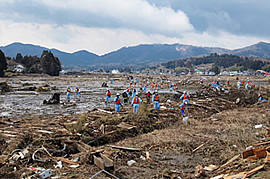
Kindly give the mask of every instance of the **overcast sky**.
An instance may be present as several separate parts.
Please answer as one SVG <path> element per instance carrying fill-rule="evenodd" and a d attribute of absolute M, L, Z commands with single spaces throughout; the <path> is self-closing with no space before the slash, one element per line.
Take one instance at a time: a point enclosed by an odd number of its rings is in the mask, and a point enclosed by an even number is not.
<path fill-rule="evenodd" d="M 177 43 L 189 45 L 216 47 L 221 47 L 231 49 L 241 48 L 262 41 L 270 43 L 270 0 L 0 0 L 0 46 L 4 46 L 16 42 L 28 43 L 49 48 L 55 48 L 67 52 L 74 52 L 80 50 L 85 50 L 100 55 L 114 51 L 126 46 L 133 46 L 141 44 L 170 44 Z"/>

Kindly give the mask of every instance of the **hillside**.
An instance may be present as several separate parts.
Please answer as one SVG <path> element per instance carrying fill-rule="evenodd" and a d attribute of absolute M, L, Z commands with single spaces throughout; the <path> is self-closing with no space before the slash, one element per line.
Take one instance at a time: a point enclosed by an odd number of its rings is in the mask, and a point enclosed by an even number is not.
<path fill-rule="evenodd" d="M 79 66 L 91 66 L 95 68 L 102 68 L 109 69 L 120 68 L 129 66 L 135 68 L 144 68 L 151 65 L 178 59 L 185 58 L 200 56 L 206 56 L 212 53 L 223 54 L 232 54 L 240 56 L 253 56 L 263 58 L 270 58 L 270 43 L 261 42 L 256 44 L 246 47 L 240 49 L 230 50 L 222 48 L 210 47 L 200 47 L 188 45 L 178 44 L 159 44 L 141 45 L 129 47 L 124 47 L 116 51 L 111 52 L 107 54 L 100 56 L 85 50 L 79 51 L 72 53 L 68 53 L 55 49 L 49 49 L 45 47 L 38 46 L 29 44 L 15 43 L 5 46 L 0 47 L 0 49 L 4 52 L 6 56 L 11 57 L 16 57 L 16 53 L 21 53 L 23 56 L 28 55 L 35 56 L 39 56 L 43 50 L 48 50 L 52 52 L 54 56 L 58 57 L 64 67 L 66 66 L 70 66 L 74 67 Z"/>
<path fill-rule="evenodd" d="M 213 67 L 218 68 L 222 67 L 223 68 L 230 68 L 238 71 L 238 70 L 242 71 L 242 70 L 246 71 L 247 70 L 253 70 L 253 71 L 261 69 L 268 71 L 270 71 L 270 59 L 254 57 L 252 55 L 251 57 L 234 55 L 230 54 L 223 54 L 219 55 L 216 53 L 212 53 L 211 55 L 198 57 L 183 58 L 181 59 L 170 61 L 162 63 L 162 66 L 169 69 L 173 69 L 178 68 L 179 70 L 179 66 L 183 71 L 192 70 L 196 69 L 198 65 L 199 66 L 203 64 L 212 64 Z M 209 66 L 208 69 L 209 71 Z"/>
<path fill-rule="evenodd" d="M 97 55 L 89 52 L 85 50 L 79 51 L 72 53 L 68 53 L 55 49 L 48 49 L 48 48 L 30 44 L 14 43 L 0 48 L 4 53 L 6 57 L 11 57 L 15 58 L 18 52 L 22 54 L 22 56 L 40 56 L 44 50 L 48 50 L 52 52 L 54 55 L 60 59 L 62 65 L 66 66 L 77 65 L 88 65 L 93 62 L 93 60 L 97 58 L 99 56 Z"/>

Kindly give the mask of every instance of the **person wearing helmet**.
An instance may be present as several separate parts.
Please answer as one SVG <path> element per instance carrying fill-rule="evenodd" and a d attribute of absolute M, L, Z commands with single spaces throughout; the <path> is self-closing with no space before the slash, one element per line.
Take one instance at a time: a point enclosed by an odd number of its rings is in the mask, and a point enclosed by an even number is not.
<path fill-rule="evenodd" d="M 181 110 L 182 116 L 183 116 L 187 115 L 185 113 L 186 108 L 188 103 L 186 102 L 183 103 L 179 105 L 179 106 Z"/>
<path fill-rule="evenodd" d="M 154 104 L 154 108 L 155 110 L 159 110 L 160 106 L 159 104 L 160 100 L 160 97 L 156 89 L 155 92 L 153 96 L 152 97 L 152 101 Z"/>
<path fill-rule="evenodd" d="M 111 101 L 111 91 L 108 89 L 107 89 L 105 102 L 107 106 L 107 103 Z"/>
<path fill-rule="evenodd" d="M 121 102 L 120 98 L 120 94 L 118 93 L 117 92 L 115 99 L 114 97 L 115 106 L 115 110 L 116 112 L 120 112 Z"/>
<path fill-rule="evenodd" d="M 139 107 L 139 103 L 143 102 L 142 101 L 140 97 L 139 99 L 138 93 L 137 91 L 136 95 L 132 100 L 132 104 L 131 104 L 134 108 L 134 113 L 137 114 L 138 112 Z"/>
<path fill-rule="evenodd" d="M 189 102 L 189 100 L 190 96 L 185 90 L 180 98 L 180 100 L 183 100 L 183 103 L 186 102 L 188 106 Z"/>
<path fill-rule="evenodd" d="M 78 97 L 76 96 L 81 97 L 80 92 L 80 90 L 77 86 L 75 89 L 75 97 Z"/>

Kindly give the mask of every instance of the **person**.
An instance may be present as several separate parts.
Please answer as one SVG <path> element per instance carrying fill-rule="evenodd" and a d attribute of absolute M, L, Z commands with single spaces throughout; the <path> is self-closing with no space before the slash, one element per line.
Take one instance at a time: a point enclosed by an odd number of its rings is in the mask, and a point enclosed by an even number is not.
<path fill-rule="evenodd" d="M 228 78 L 227 80 L 227 84 L 229 87 L 230 82 Z"/>
<path fill-rule="evenodd" d="M 71 94 L 70 96 L 71 90 L 72 89 L 68 87 L 67 92 L 67 102 L 70 102 Z"/>
<path fill-rule="evenodd" d="M 108 89 L 107 89 L 105 102 L 106 104 L 111 101 L 111 91 Z"/>
<path fill-rule="evenodd" d="M 155 91 L 154 95 L 152 97 L 152 101 L 154 104 L 154 108 L 155 110 L 159 110 L 160 106 L 159 104 L 160 100 L 160 97 L 157 91 Z"/>
<path fill-rule="evenodd" d="M 246 83 L 245 88 L 247 91 L 249 87 L 249 83 Z"/>
<path fill-rule="evenodd" d="M 80 93 L 80 89 L 77 87 L 76 86 L 75 93 L 75 97 L 79 96 L 80 97 L 81 97 Z"/>
<path fill-rule="evenodd" d="M 132 97 L 135 97 L 136 95 L 136 91 L 135 87 L 132 91 Z"/>
<path fill-rule="evenodd" d="M 241 84 L 239 80 L 237 83 L 238 90 L 239 89 L 241 88 Z"/>
<path fill-rule="evenodd" d="M 130 90 L 127 86 L 126 91 L 128 95 L 129 98 L 130 94 Z"/>
<path fill-rule="evenodd" d="M 121 105 L 120 95 L 121 94 L 117 93 L 115 99 L 114 97 L 115 106 L 115 110 L 116 112 L 120 112 L 120 108 L 122 104 Z"/>
<path fill-rule="evenodd" d="M 151 93 L 148 89 L 148 92 L 146 94 L 147 103 L 149 104 L 150 103 Z"/>
<path fill-rule="evenodd" d="M 258 96 L 258 101 L 262 101 L 263 99 L 263 97 L 261 93 L 259 93 Z"/>
<path fill-rule="evenodd" d="M 140 99 L 137 92 L 136 95 L 132 100 L 132 105 L 134 109 L 134 113 L 137 114 L 138 112 L 139 107 L 139 103 L 141 103 L 142 102 L 141 97 Z"/>
<path fill-rule="evenodd" d="M 185 102 L 179 105 L 179 106 L 181 110 L 182 116 L 185 116 L 186 115 L 185 112 L 187 106 L 187 102 Z"/>
<path fill-rule="evenodd" d="M 187 105 L 189 104 L 189 100 L 190 96 L 185 90 L 180 98 L 181 101 L 183 98 L 183 103 L 185 103 L 186 101 Z"/>
<path fill-rule="evenodd" d="M 122 96 L 124 100 L 124 105 L 127 105 L 128 104 L 128 100 L 129 96 L 128 97 L 128 92 L 129 91 L 125 90 L 124 91 L 122 94 Z"/>

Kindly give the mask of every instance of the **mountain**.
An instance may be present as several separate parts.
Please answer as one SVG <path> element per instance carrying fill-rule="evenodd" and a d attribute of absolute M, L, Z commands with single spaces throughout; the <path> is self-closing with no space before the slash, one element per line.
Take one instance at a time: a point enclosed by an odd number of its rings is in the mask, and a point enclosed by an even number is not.
<path fill-rule="evenodd" d="M 233 54 L 241 56 L 251 56 L 263 58 L 270 58 L 270 43 L 260 42 L 258 43 L 244 48 L 233 50 L 232 52 Z"/>
<path fill-rule="evenodd" d="M 210 52 L 202 47 L 197 47 L 186 45 L 175 44 L 171 45 L 165 44 L 155 44 L 151 45 L 140 45 L 132 47 L 127 47 L 121 48 L 121 49 L 114 52 L 109 53 L 100 57 L 99 60 L 100 63 L 116 63 L 127 64 L 131 65 L 134 64 L 139 65 L 143 65 L 153 63 L 158 63 L 176 59 L 188 57 L 193 56 L 203 55 L 207 55 L 212 52 Z"/>
<path fill-rule="evenodd" d="M 168 61 L 197 56 L 206 56 L 212 53 L 223 54 L 230 54 L 242 56 L 253 56 L 263 58 L 270 58 L 270 43 L 260 42 L 259 43 L 246 47 L 233 50 L 223 48 L 209 47 L 199 47 L 190 45 L 176 44 L 159 44 L 141 45 L 129 47 L 124 47 L 116 51 L 100 56 L 85 50 L 79 51 L 72 53 L 68 53 L 60 51 L 56 49 L 50 49 L 43 47 L 35 45 L 18 43 L 14 43 L 9 45 L 0 47 L 0 50 L 4 51 L 5 56 L 12 57 L 16 57 L 16 53 L 21 53 L 24 57 L 25 55 L 32 56 L 40 56 L 44 50 L 48 50 L 52 52 L 54 56 L 59 58 L 63 66 L 91 66 L 95 68 L 102 68 L 109 69 L 120 68 L 129 66 L 130 67 L 140 68 L 148 66 L 152 64 L 157 64 Z"/>
<path fill-rule="evenodd" d="M 93 62 L 93 60 L 99 57 L 98 55 L 91 53 L 85 50 L 74 52 L 76 53 L 68 53 L 55 49 L 48 49 L 48 48 L 30 44 L 24 44 L 16 42 L 9 45 L 0 47 L 0 49 L 4 52 L 5 56 L 15 58 L 18 52 L 22 54 L 22 56 L 41 56 L 42 52 L 45 50 L 51 51 L 54 55 L 56 57 L 58 57 L 61 62 L 61 64 L 65 66 L 80 65 L 88 65 Z"/>

